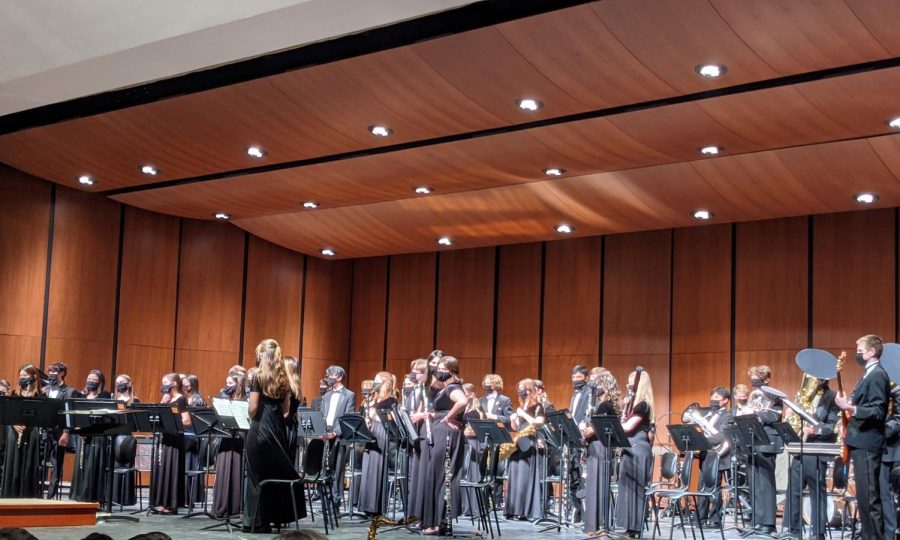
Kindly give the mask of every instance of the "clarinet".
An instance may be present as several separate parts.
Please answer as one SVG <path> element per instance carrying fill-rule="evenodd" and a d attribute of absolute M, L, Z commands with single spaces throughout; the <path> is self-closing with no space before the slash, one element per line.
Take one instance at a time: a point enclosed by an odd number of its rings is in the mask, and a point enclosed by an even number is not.
<path fill-rule="evenodd" d="M 452 510 L 452 505 L 451 496 L 453 472 L 451 466 L 451 458 L 450 431 L 448 431 L 446 439 L 446 446 L 444 460 L 445 471 L 444 472 L 445 489 L 444 498 L 444 517 L 442 525 L 446 535 L 452 536 L 452 520 L 450 515 Z"/>
<path fill-rule="evenodd" d="M 433 447 L 434 443 L 430 416 L 425 416 L 426 440 L 429 447 Z M 427 392 L 424 387 L 424 383 L 419 382 L 419 386 L 422 391 L 423 406 L 424 412 L 428 413 L 431 409 L 431 405 L 429 401 Z"/>

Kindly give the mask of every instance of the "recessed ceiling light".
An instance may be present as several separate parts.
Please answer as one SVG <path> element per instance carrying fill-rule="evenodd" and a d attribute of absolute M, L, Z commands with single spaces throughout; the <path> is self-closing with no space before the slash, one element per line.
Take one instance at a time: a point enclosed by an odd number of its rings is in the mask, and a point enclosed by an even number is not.
<path fill-rule="evenodd" d="M 442 246 L 449 246 L 453 244 L 453 240 L 448 236 L 442 236 L 437 239 L 437 243 Z"/>
<path fill-rule="evenodd" d="M 319 203 L 315 201 L 305 201 L 302 206 L 305 208 L 310 209 L 314 209 L 318 207 Z"/>
<path fill-rule="evenodd" d="M 324 248 L 320 250 L 320 253 L 324 256 L 328 257 L 332 257 L 336 255 L 336 251 L 334 249 L 328 248 Z"/>
<path fill-rule="evenodd" d="M 517 101 L 517 104 L 520 109 L 533 112 L 539 110 L 544 105 L 541 101 L 531 98 L 524 98 Z"/>
<path fill-rule="evenodd" d="M 716 155 L 720 153 L 724 150 L 722 147 L 716 146 L 707 146 L 699 149 L 699 152 L 704 155 Z"/>
<path fill-rule="evenodd" d="M 218 212 L 214 214 L 214 217 L 219 220 L 229 220 L 231 216 L 229 214 L 222 212 Z"/>
<path fill-rule="evenodd" d="M 158 174 L 159 170 L 155 167 L 152 165 L 147 164 L 149 165 L 143 165 L 141 168 L 141 172 L 146 175 L 154 176 Z"/>
<path fill-rule="evenodd" d="M 696 66 L 695 67 L 695 72 L 705 78 L 717 78 L 723 75 L 727 72 L 726 66 L 717 64 L 701 64 Z"/>
<path fill-rule="evenodd" d="M 897 117 L 892 119 L 887 122 L 888 126 L 895 129 L 900 129 L 900 117 Z"/>
<path fill-rule="evenodd" d="M 714 215 L 712 211 L 700 209 L 693 212 L 693 218 L 700 220 L 707 220 L 711 219 Z"/>
<path fill-rule="evenodd" d="M 369 127 L 369 131 L 374 135 L 380 137 L 386 137 L 390 136 L 393 132 L 391 128 L 381 125 L 374 125 Z"/>
<path fill-rule="evenodd" d="M 573 232 L 574 232 L 575 228 L 570 225 L 566 224 L 561 224 L 556 227 L 556 231 L 563 234 L 569 234 Z"/>
<path fill-rule="evenodd" d="M 877 194 L 869 192 L 865 192 L 854 195 L 854 199 L 859 203 L 864 204 L 872 204 L 878 201 L 879 197 Z"/>
<path fill-rule="evenodd" d="M 557 177 L 565 175 L 566 170 L 561 168 L 548 168 L 543 171 L 546 176 L 550 176 Z"/>
<path fill-rule="evenodd" d="M 262 158 L 266 156 L 266 151 L 261 148 L 257 146 L 251 146 L 246 151 L 249 156 L 256 158 Z"/>
<path fill-rule="evenodd" d="M 418 186 L 413 189 L 413 190 L 416 194 L 425 195 L 429 194 L 433 192 L 433 188 L 432 188 L 428 186 Z"/>
<path fill-rule="evenodd" d="M 88 175 L 82 175 L 78 177 L 78 182 L 83 185 L 90 186 L 95 184 L 95 180 L 90 176 Z"/>

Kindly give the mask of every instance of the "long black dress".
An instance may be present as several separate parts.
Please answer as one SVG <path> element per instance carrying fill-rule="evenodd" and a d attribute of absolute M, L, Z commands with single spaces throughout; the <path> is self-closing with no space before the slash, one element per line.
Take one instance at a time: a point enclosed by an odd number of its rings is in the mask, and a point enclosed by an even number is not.
<path fill-rule="evenodd" d="M 585 497 L 583 508 L 584 530 L 590 532 L 609 529 L 608 515 L 610 488 L 610 478 L 614 463 L 608 462 L 609 468 L 604 470 L 604 461 L 612 459 L 611 453 L 604 447 L 604 441 L 599 440 L 595 434 L 589 440 L 586 460 Z M 615 409 L 612 402 L 606 401 L 598 406 L 594 414 L 603 415 L 615 415 Z"/>
<path fill-rule="evenodd" d="M 389 440 L 386 430 L 377 415 L 371 422 L 372 426 L 371 430 L 375 438 L 375 442 L 367 444 L 363 452 L 358 505 L 359 510 L 366 513 L 380 515 L 385 513 L 387 508 L 387 495 L 384 488 L 386 484 L 386 476 L 388 471 L 387 460 L 392 458 L 389 448 Z M 390 397 L 375 404 L 375 409 L 388 409 L 397 404 L 396 398 Z"/>
<path fill-rule="evenodd" d="M 5 426 L 5 451 L 2 484 L 0 488 L 0 498 L 36 498 L 41 496 L 40 483 L 40 437 L 38 428 L 27 428 L 21 435 L 11 426 Z"/>
<path fill-rule="evenodd" d="M 75 445 L 76 449 L 70 493 L 70 499 L 81 502 L 105 501 L 107 488 L 107 470 L 109 457 L 108 446 L 110 442 L 109 438 L 101 436 L 81 436 L 72 434 L 76 441 Z M 110 395 L 107 391 L 93 399 L 109 399 Z"/>
<path fill-rule="evenodd" d="M 422 518 L 424 505 L 424 482 L 422 474 L 423 469 L 427 469 L 427 465 L 429 457 L 429 447 L 426 441 L 426 428 L 424 420 L 414 424 L 420 439 L 410 448 L 408 463 L 408 492 L 406 510 L 407 517 Z M 409 414 L 419 412 L 420 408 L 424 408 L 425 390 L 417 389 L 412 394 L 404 406 Z"/>
<path fill-rule="evenodd" d="M 260 483 L 268 479 L 296 480 L 299 476 L 288 453 L 288 446 L 284 415 L 282 407 L 283 399 L 272 398 L 262 393 L 258 379 L 254 379 L 251 392 L 259 392 L 259 406 L 256 416 L 252 419 L 245 443 L 248 471 L 243 523 L 244 527 L 262 529 L 272 523 L 279 524 L 294 521 L 291 493 L 286 485 L 268 485 L 263 492 Z M 306 517 L 305 493 L 299 485 L 295 491 L 298 518 Z"/>
<path fill-rule="evenodd" d="M 216 454 L 215 468 L 216 472 L 213 493 L 212 514 L 220 518 L 240 514 L 243 495 L 243 476 L 244 466 L 243 461 L 244 439 L 243 433 L 235 432 L 233 437 L 221 439 Z M 224 399 L 229 399 L 229 395 L 219 395 Z"/>
<path fill-rule="evenodd" d="M 434 443 L 428 450 L 429 456 L 427 461 L 420 459 L 420 471 L 423 483 L 423 517 L 422 524 L 425 529 L 442 526 L 445 516 L 446 476 L 448 469 L 451 476 L 450 503 L 451 508 L 450 519 L 454 519 L 461 514 L 459 482 L 462 465 L 464 444 L 463 429 L 454 430 L 448 424 L 441 422 L 455 404 L 450 396 L 453 391 L 462 391 L 461 385 L 452 383 L 436 394 L 433 402 L 435 415 L 432 431 Z M 462 426 L 465 421 L 461 412 L 455 419 L 458 425 Z M 446 462 L 449 452 L 449 463 Z"/>
<path fill-rule="evenodd" d="M 177 509 L 184 504 L 185 499 L 184 486 L 185 471 L 184 448 L 184 434 L 162 434 L 157 458 L 158 462 L 152 468 L 151 478 L 150 501 L 151 507 L 163 507 L 176 514 Z M 186 402 L 184 396 L 179 396 L 176 400 L 168 404 L 181 412 L 186 411 Z"/>
<path fill-rule="evenodd" d="M 650 479 L 653 460 L 651 447 L 648 434 L 651 427 L 649 407 L 645 401 L 635 404 L 632 414 L 643 417 L 641 423 L 632 431 L 627 433 L 631 448 L 623 448 L 619 472 L 619 493 L 616 505 L 616 519 L 619 526 L 624 527 L 627 531 L 638 532 L 642 530 L 642 523 L 645 491 Z"/>
<path fill-rule="evenodd" d="M 530 520 L 539 519 L 542 515 L 542 503 L 543 499 L 542 478 L 539 472 L 540 461 L 537 448 L 536 437 L 533 435 L 529 437 L 532 441 L 532 445 L 526 453 L 518 449 L 509 457 L 507 466 L 508 482 L 508 491 L 504 511 L 506 517 L 524 517 Z M 544 416 L 543 405 L 535 404 L 524 411 L 530 416 L 535 417 Z"/>
<path fill-rule="evenodd" d="M 482 444 L 475 435 L 470 436 L 464 433 L 466 444 L 469 448 L 468 455 L 468 459 L 464 459 L 463 468 L 466 480 L 473 482 L 477 482 L 482 479 L 480 463 Z M 476 494 L 474 490 L 469 489 L 461 493 L 462 499 L 462 510 L 465 515 L 476 514 L 478 510 Z M 477 410 L 466 411 L 464 417 L 467 423 L 470 420 L 479 420 L 483 419 L 482 414 Z"/>

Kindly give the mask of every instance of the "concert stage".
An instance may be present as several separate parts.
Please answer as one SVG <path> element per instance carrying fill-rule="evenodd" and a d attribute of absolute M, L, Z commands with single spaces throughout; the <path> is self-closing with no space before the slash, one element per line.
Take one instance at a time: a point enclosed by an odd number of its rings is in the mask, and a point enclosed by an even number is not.
<path fill-rule="evenodd" d="M 92 526 L 96 524 L 97 503 L 84 503 L 69 501 L 62 501 L 39 499 L 0 499 L 0 524 L 5 527 L 21 527 L 25 528 L 43 526 L 61 527 L 70 526 Z"/>

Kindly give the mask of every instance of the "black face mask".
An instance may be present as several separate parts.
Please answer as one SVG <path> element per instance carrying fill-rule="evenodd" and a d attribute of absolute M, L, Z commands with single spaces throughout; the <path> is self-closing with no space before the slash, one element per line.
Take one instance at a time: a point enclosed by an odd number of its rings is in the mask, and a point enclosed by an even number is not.
<path fill-rule="evenodd" d="M 483 386 L 484 392 L 487 394 L 489 394 L 493 392 L 494 390 L 492 386 Z"/>
<path fill-rule="evenodd" d="M 173 387 L 173 385 L 161 385 L 160 390 L 161 394 L 165 395 L 170 393 Z"/>
<path fill-rule="evenodd" d="M 221 393 L 227 396 L 231 396 L 232 395 L 236 392 L 237 386 L 225 386 L 221 391 Z"/>
<path fill-rule="evenodd" d="M 737 401 L 738 405 L 742 406 L 746 406 L 748 402 L 748 399 L 740 399 L 738 400 Z"/>
<path fill-rule="evenodd" d="M 48 376 L 47 384 L 50 386 L 57 386 L 59 381 L 58 380 L 58 375 L 54 374 L 52 374 Z"/>
<path fill-rule="evenodd" d="M 715 411 L 720 409 L 721 408 L 721 404 L 719 400 L 714 400 L 710 399 L 709 406 L 710 410 Z"/>
<path fill-rule="evenodd" d="M 857 352 L 855 356 L 855 359 L 857 363 L 861 366 L 865 366 L 867 362 L 863 355 L 863 353 L 859 353 Z"/>
<path fill-rule="evenodd" d="M 363 389 L 362 394 L 364 397 L 368 397 L 371 393 L 371 390 L 364 390 Z"/>
<path fill-rule="evenodd" d="M 574 390 L 580 390 L 584 387 L 586 383 L 585 380 L 574 380 L 573 379 L 572 384 Z"/>
<path fill-rule="evenodd" d="M 435 376 L 436 380 L 440 382 L 444 382 L 448 381 L 451 377 L 451 373 L 450 372 L 442 371 L 436 371 Z"/>
<path fill-rule="evenodd" d="M 752 379 L 751 380 L 751 385 L 754 387 L 759 387 L 763 386 L 763 380 L 754 378 Z"/>
<path fill-rule="evenodd" d="M 416 372 L 412 372 L 406 375 L 406 376 L 414 385 L 417 381 L 418 373 Z"/>
<path fill-rule="evenodd" d="M 92 392 L 98 390 L 100 386 L 100 385 L 99 381 L 86 381 L 85 386 L 87 390 Z"/>
<path fill-rule="evenodd" d="M 116 385 L 116 389 L 118 393 L 124 393 L 128 391 L 129 389 L 128 383 L 122 383 Z"/>
<path fill-rule="evenodd" d="M 22 389 L 25 389 L 29 387 L 33 384 L 33 380 L 30 378 L 20 378 L 19 380 L 19 384 Z"/>
<path fill-rule="evenodd" d="M 518 395 L 521 400 L 525 400 L 528 396 L 527 390 L 526 392 L 518 392 Z"/>
<path fill-rule="evenodd" d="M 336 384 L 337 380 L 336 378 L 331 377 L 327 377 L 325 380 L 329 387 L 333 387 Z"/>

